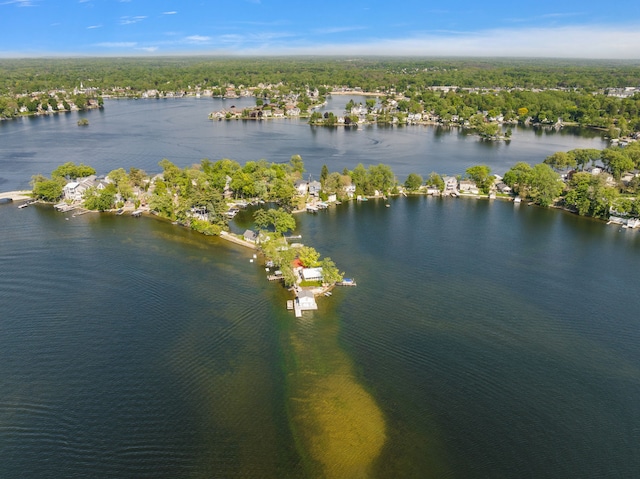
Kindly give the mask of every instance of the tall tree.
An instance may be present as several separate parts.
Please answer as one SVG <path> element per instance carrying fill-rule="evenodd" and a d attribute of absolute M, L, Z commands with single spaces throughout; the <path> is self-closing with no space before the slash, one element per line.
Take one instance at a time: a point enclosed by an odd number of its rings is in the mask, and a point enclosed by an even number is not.
<path fill-rule="evenodd" d="M 323 188 L 327 178 L 329 175 L 329 170 L 326 164 L 323 164 L 322 169 L 321 167 L 320 181 Z"/>
<path fill-rule="evenodd" d="M 410 173 L 407 178 L 404 185 L 407 190 L 412 191 L 416 191 L 420 188 L 423 183 L 423 179 L 422 176 L 416 173 Z"/>
<path fill-rule="evenodd" d="M 478 187 L 483 194 L 488 194 L 493 183 L 494 177 L 491 173 L 490 167 L 486 165 L 476 165 L 466 169 L 466 174 Z"/>
<path fill-rule="evenodd" d="M 290 159 L 290 164 L 293 172 L 299 173 L 301 176 L 304 171 L 305 171 L 304 164 L 303 160 L 301 156 L 296 154 L 297 155 L 292 155 Z"/>
<path fill-rule="evenodd" d="M 530 179 L 530 185 L 529 196 L 538 204 L 542 206 L 550 206 L 556 198 L 562 193 L 564 187 L 560 177 L 549 165 L 542 163 L 534 166 L 531 172 Z"/>

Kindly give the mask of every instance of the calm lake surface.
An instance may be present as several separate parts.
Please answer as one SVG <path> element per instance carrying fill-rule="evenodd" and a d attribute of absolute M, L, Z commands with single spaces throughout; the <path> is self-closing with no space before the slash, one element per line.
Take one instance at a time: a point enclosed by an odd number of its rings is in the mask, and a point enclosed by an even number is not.
<path fill-rule="evenodd" d="M 640 234 L 560 212 L 499 201 L 392 197 L 389 208 L 377 201 L 341 205 L 321 214 L 297 216 L 302 241 L 331 257 L 359 286 L 335 290 L 332 298 L 319 298 L 319 310 L 297 320 L 285 308 L 288 292 L 267 281 L 260 260 L 250 263 L 251 252 L 152 218 L 60 214 L 45 206 L 0 205 L 0 477 L 203 478 L 337 478 L 341 477 L 556 478 L 635 477 L 640 469 L 640 336 L 639 313 Z M 162 156 L 182 166 L 204 157 L 282 161 L 299 152 L 312 175 L 325 163 L 332 169 L 385 162 L 403 179 L 410 171 L 460 173 L 470 164 L 487 163 L 500 174 L 517 161 L 537 162 L 554 151 L 602 144 L 599 137 L 517 130 L 511 144 L 486 144 L 456 131 L 420 127 L 356 131 L 312 129 L 294 121 L 252 123 L 207 122 L 206 114 L 221 102 L 189 100 L 110 102 L 103 112 L 89 112 L 90 127 L 77 128 L 77 114 L 0 124 L 0 191 L 26 187 L 31 173 L 48 173 L 63 161 L 84 161 L 104 173 L 124 165 L 155 171 Z M 236 217 L 235 229 L 250 227 L 250 210 Z"/>
<path fill-rule="evenodd" d="M 308 173 L 318 176 L 324 163 L 333 171 L 341 171 L 346 167 L 352 170 L 359 162 L 366 166 L 381 163 L 389 164 L 402 183 L 412 171 L 426 176 L 433 171 L 443 174 L 461 175 L 470 165 L 489 164 L 495 173 L 502 174 L 518 161 L 538 163 L 551 153 L 582 147 L 602 148 L 606 146 L 598 132 L 589 131 L 515 128 L 512 142 L 484 142 L 460 129 L 419 126 L 403 127 L 362 127 L 358 129 L 311 127 L 304 120 L 286 119 L 263 121 L 211 121 L 206 118 L 210 112 L 233 106 L 241 107 L 255 105 L 252 97 L 230 100 L 185 98 L 160 100 L 106 100 L 105 109 L 0 122 L 0 192 L 28 187 L 33 174 L 48 174 L 64 161 L 89 164 L 103 175 L 116 168 L 138 167 L 148 172 L 160 171 L 158 162 L 165 157 L 181 167 L 197 163 L 204 158 L 215 160 L 230 158 L 242 163 L 263 159 L 273 162 L 287 162 L 294 153 L 302 156 Z M 352 97 L 336 95 L 325 108 L 338 113 Z M 77 120 L 84 116 L 90 122 L 88 127 L 78 127 Z M 366 99 L 354 96 L 355 101 Z"/>

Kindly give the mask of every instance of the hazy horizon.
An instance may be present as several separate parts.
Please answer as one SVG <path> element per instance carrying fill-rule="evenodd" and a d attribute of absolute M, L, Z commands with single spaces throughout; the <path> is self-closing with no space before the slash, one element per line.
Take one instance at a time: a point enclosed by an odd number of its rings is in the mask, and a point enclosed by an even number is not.
<path fill-rule="evenodd" d="M 479 3 L 463 0 L 452 6 L 435 7 L 416 0 L 410 0 L 400 6 L 374 1 L 339 2 L 328 0 L 320 8 L 300 5 L 290 0 L 241 0 L 235 5 L 218 2 L 160 0 L 155 2 L 148 0 L 0 0 L 0 58 L 90 56 L 153 56 L 200 55 L 233 56 L 379 56 L 448 57 L 509 57 L 587 59 L 640 59 L 640 5 L 628 0 L 618 2 L 615 9 L 603 9 L 601 4 L 571 0 L 560 3 L 545 0 L 530 4 L 513 4 L 491 1 Z"/>

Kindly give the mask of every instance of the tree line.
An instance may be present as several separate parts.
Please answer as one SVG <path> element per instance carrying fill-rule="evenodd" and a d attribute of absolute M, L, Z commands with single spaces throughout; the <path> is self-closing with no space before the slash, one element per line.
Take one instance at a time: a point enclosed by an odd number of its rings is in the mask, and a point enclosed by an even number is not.
<path fill-rule="evenodd" d="M 567 88 L 593 90 L 640 85 L 640 71 L 638 61 L 529 59 L 471 59 L 405 58 L 310 58 L 306 57 L 232 58 L 195 57 L 84 58 L 60 58 L 0 59 L 0 93 L 23 93 L 56 89 L 73 89 L 83 82 L 85 86 L 106 89 L 117 87 L 140 91 L 150 89 L 186 90 L 197 86 L 218 87 L 230 84 L 256 86 L 260 83 L 271 84 L 284 84 L 296 87 L 320 85 L 340 85 L 372 91 L 391 88 L 404 92 L 410 85 L 420 89 L 437 85 L 452 85 L 463 87 L 521 88 L 532 89 Z"/>
<path fill-rule="evenodd" d="M 637 62 L 537 60 L 467 59 L 452 60 L 436 59 L 253 58 L 243 59 L 188 57 L 163 58 L 81 59 L 0 59 L 0 117 L 12 118 L 24 107 L 29 112 L 51 105 L 54 110 L 67 98 L 30 98 L 29 94 L 35 92 L 69 91 L 83 84 L 88 95 L 98 98 L 107 93 L 135 97 L 148 90 L 163 92 L 192 92 L 204 89 L 221 96 L 228 86 L 252 88 L 257 98 L 297 94 L 303 108 L 313 102 L 305 101 L 307 92 L 317 90 L 321 98 L 334 87 L 381 93 L 391 98 L 402 97 L 396 106 L 401 113 L 429 112 L 446 122 L 468 119 L 479 112 L 511 121 L 554 123 L 559 119 L 585 126 L 607 128 L 621 135 L 640 130 L 640 94 L 625 99 L 605 95 L 607 89 L 640 85 L 640 67 Z M 450 91 L 433 91 L 432 86 L 454 86 Z M 82 108 L 83 98 L 73 100 Z M 330 124 L 335 120 L 328 117 L 323 123 Z"/>
<path fill-rule="evenodd" d="M 293 155 L 288 163 L 271 163 L 264 160 L 250 161 L 242 165 L 233 160 L 224 159 L 213 162 L 205 158 L 198 164 L 181 168 L 165 158 L 159 164 L 163 172 L 152 177 L 140 169 L 132 168 L 128 171 L 121 168 L 109 172 L 101 188 L 91 187 L 84 194 L 85 208 L 103 211 L 127 204 L 147 204 L 151 211 L 162 217 L 188 225 L 197 230 L 209 234 L 218 234 L 228 228 L 228 204 L 233 201 L 259 199 L 275 206 L 257 210 L 254 219 L 256 227 L 261 230 L 269 230 L 281 235 L 295 229 L 295 221 L 289 216 L 292 211 L 303 209 L 310 195 L 299 191 L 298 185 L 309 183 L 304 178 L 304 163 L 300 155 Z M 561 206 L 582 215 L 607 218 L 612 211 L 619 215 L 640 216 L 640 176 L 634 173 L 640 169 L 640 142 L 633 142 L 625 146 L 615 145 L 605 149 L 577 149 L 552 154 L 536 165 L 521 162 L 514 165 L 503 175 L 502 182 L 523 199 L 542 206 Z M 434 171 L 425 179 L 418 173 L 410 173 L 403 184 L 399 183 L 390 166 L 383 164 L 365 166 L 360 163 L 352 169 L 331 172 L 324 164 L 320 174 L 320 199 L 325 200 L 333 196 L 338 200 L 348 200 L 358 196 L 391 195 L 404 191 L 408 193 L 424 193 L 427 186 L 444 189 L 443 177 Z M 63 195 L 63 188 L 69 181 L 96 174 L 91 166 L 66 163 L 52 171 L 51 178 L 36 174 L 31 180 L 35 198 L 57 202 Z M 471 180 L 484 195 L 495 189 L 495 177 L 487 165 L 476 165 L 466 169 L 462 178 Z"/>

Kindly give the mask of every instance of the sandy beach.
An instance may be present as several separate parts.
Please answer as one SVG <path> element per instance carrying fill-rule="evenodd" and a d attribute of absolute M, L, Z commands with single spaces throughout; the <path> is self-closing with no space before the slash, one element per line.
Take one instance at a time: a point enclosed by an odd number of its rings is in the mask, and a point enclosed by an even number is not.
<path fill-rule="evenodd" d="M 0 199 L 9 198 L 15 201 L 20 200 L 24 200 L 31 199 L 31 190 L 23 190 L 21 191 L 0 192 Z"/>

